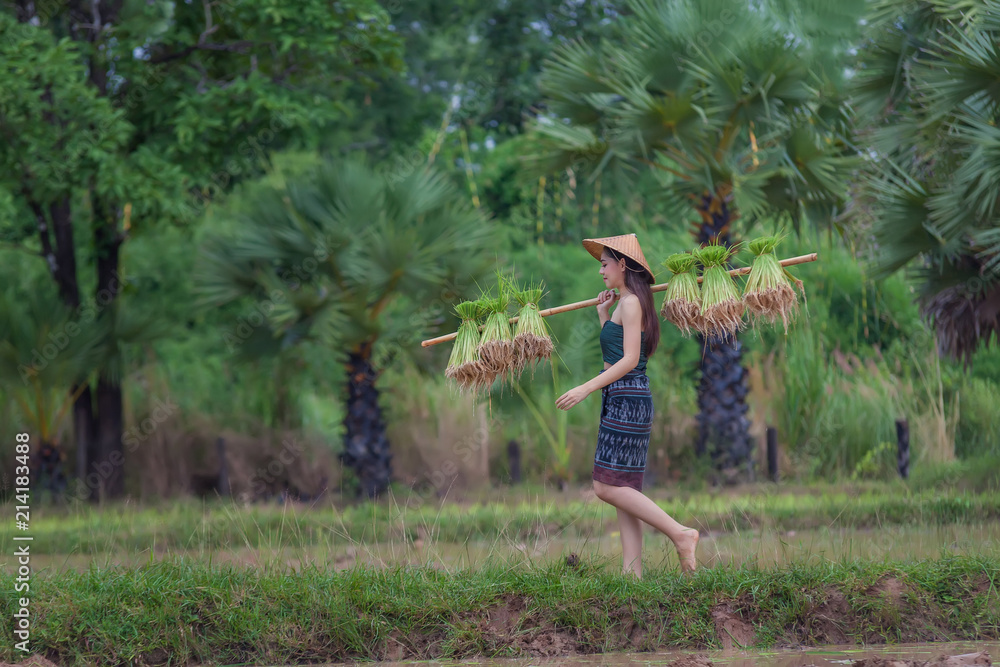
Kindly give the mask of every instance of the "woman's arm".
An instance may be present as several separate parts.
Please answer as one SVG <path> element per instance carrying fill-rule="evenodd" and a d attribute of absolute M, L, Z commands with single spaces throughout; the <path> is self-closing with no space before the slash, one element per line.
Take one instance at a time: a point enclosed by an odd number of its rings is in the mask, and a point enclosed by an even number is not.
<path fill-rule="evenodd" d="M 622 319 L 623 333 L 623 358 L 591 380 L 570 390 L 557 399 L 556 406 L 560 409 L 568 410 L 581 401 L 594 391 L 608 385 L 622 377 L 636 367 L 640 356 L 641 336 L 641 306 L 635 296 L 630 296 L 620 302 L 623 315 Z"/>
<path fill-rule="evenodd" d="M 618 294 L 613 290 L 606 290 L 599 293 L 598 298 L 599 302 L 597 306 L 597 310 L 599 315 L 600 326 L 603 327 L 610 318 L 610 308 L 618 300 Z"/>
<path fill-rule="evenodd" d="M 621 301 L 623 334 L 623 357 L 617 362 L 584 385 L 590 392 L 600 389 L 620 379 L 637 366 L 640 357 L 641 337 L 641 327 L 642 309 L 637 297 L 631 295 L 625 299 Z"/>

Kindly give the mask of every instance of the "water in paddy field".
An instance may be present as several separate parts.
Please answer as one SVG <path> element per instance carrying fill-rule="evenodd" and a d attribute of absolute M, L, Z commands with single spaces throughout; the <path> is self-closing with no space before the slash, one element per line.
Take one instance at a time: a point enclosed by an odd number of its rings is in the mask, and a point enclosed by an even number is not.
<path fill-rule="evenodd" d="M 864 667 L 917 667 L 919 663 L 936 661 L 940 656 L 961 656 L 961 659 L 940 663 L 937 667 L 986 666 L 984 659 L 972 660 L 969 655 L 986 651 L 994 665 L 1000 665 L 1000 641 L 972 641 L 963 642 L 904 644 L 868 647 L 838 646 L 760 651 L 662 651 L 643 653 L 619 653 L 547 658 L 517 659 L 480 659 L 451 661 L 379 662 L 379 667 L 401 667 L 409 665 L 440 665 L 444 667 L 464 667 L 468 665 L 479 667 L 627 667 L 638 666 L 713 667 L 848 667 L 865 658 L 884 658 L 879 664 L 869 663 Z M 896 662 L 892 661 L 919 661 L 915 662 Z"/>

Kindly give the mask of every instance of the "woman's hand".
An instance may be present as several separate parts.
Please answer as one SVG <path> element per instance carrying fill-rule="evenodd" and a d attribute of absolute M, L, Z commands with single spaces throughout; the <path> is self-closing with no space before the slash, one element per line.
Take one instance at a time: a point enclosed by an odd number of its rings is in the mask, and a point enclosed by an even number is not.
<path fill-rule="evenodd" d="M 592 392 L 584 385 L 580 385 L 563 394 L 556 402 L 556 407 L 563 410 L 568 410 L 586 398 Z"/>
<path fill-rule="evenodd" d="M 602 318 L 608 318 L 611 306 L 618 300 L 618 294 L 613 290 L 606 290 L 599 293 L 597 299 L 598 297 L 599 302 L 596 307 Z"/>

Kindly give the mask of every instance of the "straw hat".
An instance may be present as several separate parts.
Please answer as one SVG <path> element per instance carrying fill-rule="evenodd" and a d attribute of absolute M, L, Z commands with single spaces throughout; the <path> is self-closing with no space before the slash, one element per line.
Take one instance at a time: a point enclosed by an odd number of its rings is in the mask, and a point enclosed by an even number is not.
<path fill-rule="evenodd" d="M 613 249 L 619 254 L 630 258 L 642 266 L 648 273 L 647 282 L 651 284 L 655 282 L 653 273 L 645 258 L 635 233 L 616 236 L 593 239 L 584 239 L 582 243 L 592 256 L 600 260 L 605 247 Z"/>

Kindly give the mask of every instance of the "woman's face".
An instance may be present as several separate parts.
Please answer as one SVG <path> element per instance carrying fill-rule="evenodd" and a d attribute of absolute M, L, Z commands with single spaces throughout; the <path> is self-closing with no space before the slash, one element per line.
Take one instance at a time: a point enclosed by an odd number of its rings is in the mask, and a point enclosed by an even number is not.
<path fill-rule="evenodd" d="M 604 280 L 606 289 L 621 289 L 624 285 L 624 270 L 621 265 L 624 260 L 616 260 L 605 248 L 601 258 L 601 266 L 600 273 Z"/>

